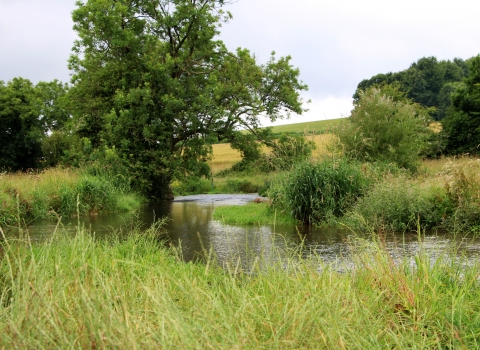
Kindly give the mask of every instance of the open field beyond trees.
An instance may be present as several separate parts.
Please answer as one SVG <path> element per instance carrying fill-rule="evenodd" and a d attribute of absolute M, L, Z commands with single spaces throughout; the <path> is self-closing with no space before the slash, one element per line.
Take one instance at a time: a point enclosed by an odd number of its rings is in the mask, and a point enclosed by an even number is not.
<path fill-rule="evenodd" d="M 224 143 L 222 144 L 216 144 L 212 145 L 213 149 L 213 153 L 212 160 L 210 164 L 212 171 L 214 175 L 223 170 L 229 169 L 233 165 L 241 160 L 241 157 L 239 151 L 232 149 L 228 143 Z M 313 152 L 313 157 L 315 158 L 327 155 L 328 154 L 327 147 L 328 143 L 332 140 L 333 134 L 328 134 L 308 135 L 307 133 L 306 139 L 314 142 L 317 148 Z M 270 150 L 264 146 L 263 151 L 268 154 Z"/>

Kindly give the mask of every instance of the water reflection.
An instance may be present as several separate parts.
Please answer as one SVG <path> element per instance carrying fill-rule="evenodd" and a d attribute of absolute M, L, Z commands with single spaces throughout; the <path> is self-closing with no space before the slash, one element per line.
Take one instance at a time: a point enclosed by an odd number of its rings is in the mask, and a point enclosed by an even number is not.
<path fill-rule="evenodd" d="M 171 202 L 163 202 L 147 205 L 140 212 L 121 215 L 108 215 L 79 218 L 67 218 L 62 220 L 62 225 L 65 230 L 74 232 L 79 224 L 85 227 L 97 236 L 106 236 L 119 229 L 137 223 L 147 228 L 156 220 L 163 217 L 169 218 L 166 224 L 165 239 L 172 244 L 180 247 L 184 260 L 189 261 L 205 257 L 205 255 L 214 255 L 221 264 L 236 264 L 244 268 L 250 266 L 255 258 L 260 256 L 266 261 L 278 259 L 277 250 L 273 248 L 290 248 L 301 247 L 301 254 L 305 257 L 310 254 L 315 254 L 328 264 L 337 261 L 348 261 L 351 253 L 352 232 L 347 230 L 329 229 L 322 229 L 306 226 L 231 226 L 212 220 L 212 214 L 216 206 L 230 204 L 242 204 L 254 199 L 257 195 L 208 195 L 202 196 L 183 197 Z M 416 233 L 398 235 L 387 235 L 384 239 L 386 249 L 390 250 L 393 257 L 399 259 L 415 255 L 422 247 L 430 252 L 433 260 L 454 242 L 458 252 L 467 256 L 473 261 L 478 259 L 480 251 L 480 241 L 474 237 L 460 237 L 445 233 L 441 234 L 428 234 L 419 238 Z M 28 231 L 33 241 L 42 241 L 51 235 L 57 223 L 49 219 L 28 227 Z"/>

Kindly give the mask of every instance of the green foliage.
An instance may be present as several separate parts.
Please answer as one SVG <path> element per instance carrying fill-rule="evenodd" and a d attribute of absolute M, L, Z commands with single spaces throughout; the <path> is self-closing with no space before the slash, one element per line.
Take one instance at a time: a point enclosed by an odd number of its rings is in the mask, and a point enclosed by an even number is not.
<path fill-rule="evenodd" d="M 451 154 L 463 154 L 467 153 L 474 154 L 480 154 L 480 55 L 472 59 L 470 67 L 470 76 L 465 80 L 463 84 L 458 84 L 454 93 L 452 93 L 452 106 L 442 123 L 443 127 L 443 131 L 446 135 L 447 139 L 446 151 Z"/>
<path fill-rule="evenodd" d="M 404 176 L 388 176 L 383 180 L 377 183 L 361 198 L 357 202 L 350 213 L 341 220 L 351 228 L 357 230 L 390 231 L 400 232 L 417 230 L 419 223 L 422 228 L 428 229 L 444 227 L 447 219 L 453 214 L 453 206 L 444 187 L 438 184 L 422 185 Z"/>
<path fill-rule="evenodd" d="M 306 139 L 304 135 L 298 135 L 282 134 L 279 139 L 272 143 L 270 146 L 272 150 L 270 154 L 264 156 L 256 163 L 256 167 L 261 171 L 265 172 L 289 170 L 297 164 L 311 158 L 312 152 L 316 147 L 315 143 Z"/>
<path fill-rule="evenodd" d="M 42 100 L 41 114 L 39 118 L 44 126 L 45 131 L 61 130 L 70 119 L 68 100 L 67 94 L 69 89 L 68 84 L 64 84 L 56 79 L 50 82 L 40 82 L 34 87 Z"/>
<path fill-rule="evenodd" d="M 334 131 L 345 154 L 350 158 L 369 162 L 394 163 L 401 167 L 414 171 L 417 169 L 420 154 L 425 147 L 426 138 L 433 132 L 428 128 L 429 120 L 428 111 L 407 99 L 402 97 L 397 88 L 388 85 L 380 88 L 373 87 L 359 93 L 359 99 L 356 103 L 350 117 L 341 125 L 337 127 Z"/>
<path fill-rule="evenodd" d="M 228 179 L 224 185 L 224 189 L 225 187 L 227 189 L 226 193 L 254 193 L 258 192 L 258 185 L 249 180 L 245 179 Z"/>
<path fill-rule="evenodd" d="M 457 162 L 448 162 L 443 168 L 441 172 L 436 174 L 435 179 L 426 180 L 421 178 L 414 179 L 403 174 L 388 175 L 378 181 L 363 197 L 359 199 L 352 209 L 341 221 L 355 230 L 391 231 L 400 232 L 417 230 L 419 224 L 422 229 L 444 229 L 456 232 L 464 232 L 477 230 L 480 226 L 480 163 L 476 160 Z"/>
<path fill-rule="evenodd" d="M 54 131 L 49 135 L 43 138 L 41 146 L 42 150 L 43 157 L 43 161 L 44 165 L 48 167 L 52 167 L 57 165 L 62 162 L 68 165 L 68 160 L 66 159 L 65 154 L 72 149 L 72 141 L 74 141 L 74 138 L 62 132 L 58 131 Z"/>
<path fill-rule="evenodd" d="M 49 82 L 40 82 L 35 86 L 27 79 L 15 78 L 6 84 L 0 80 L 0 136 L 0 169 L 14 171 L 32 169 L 57 162 L 60 154 L 51 143 L 45 148 L 47 161 L 42 161 L 42 140 L 47 136 L 47 132 L 58 129 L 63 126 L 70 116 L 66 111 L 66 102 L 65 98 L 68 87 L 57 81 Z"/>
<path fill-rule="evenodd" d="M 384 84 L 397 84 L 400 91 L 406 93 L 407 97 L 413 101 L 427 108 L 433 107 L 432 115 L 436 120 L 440 120 L 445 116 L 447 111 L 451 104 L 450 100 L 450 96 L 453 91 L 452 86 L 460 81 L 469 74 L 468 61 L 456 58 L 452 61 L 439 61 L 434 57 L 424 57 L 415 62 L 406 70 L 395 73 L 379 74 L 369 79 L 365 79 L 359 83 L 356 91 L 353 97 L 357 102 L 360 97 L 360 92 L 372 87 Z"/>
<path fill-rule="evenodd" d="M 184 195 L 201 194 L 208 193 L 212 191 L 212 184 L 211 180 L 191 176 L 181 181 L 176 180 L 172 184 L 172 189 L 174 194 L 183 196 Z"/>
<path fill-rule="evenodd" d="M 13 171 L 30 169 L 38 166 L 41 155 L 41 141 L 43 134 L 43 126 L 39 117 L 41 112 L 41 100 L 37 93 L 33 84 L 28 80 L 20 78 L 15 78 L 6 85 L 0 80 L 0 136 L 0 170 L 9 170 Z"/>
<path fill-rule="evenodd" d="M 459 164 L 452 162 L 446 164 L 444 170 L 443 174 L 445 178 L 445 188 L 447 192 L 449 200 L 454 204 L 454 213 L 448 222 L 451 229 L 460 229 L 465 230 L 480 227 L 480 162 L 478 159 L 468 161 L 467 163 Z"/>
<path fill-rule="evenodd" d="M 78 137 L 89 139 L 94 150 L 103 147 L 115 150 L 127 166 L 135 186 L 150 196 L 162 198 L 172 179 L 206 175 L 211 141 L 230 138 L 234 130 L 243 127 L 255 132 L 259 125 L 259 116 L 265 114 L 273 121 L 284 116 L 284 112 L 303 113 L 299 92 L 307 88 L 299 80 L 299 71 L 291 66 L 289 57 L 276 59 L 274 54 L 266 64 L 258 64 L 249 50 L 239 49 L 234 53 L 229 52 L 218 38 L 219 28 L 231 15 L 222 11 L 224 0 L 178 1 L 126 0 L 116 1 L 91 0 L 77 3 L 78 8 L 73 12 L 74 28 L 79 36 L 69 63 L 73 73 L 74 86 L 69 93 Z"/>
<path fill-rule="evenodd" d="M 109 177 L 107 173 L 100 174 L 93 176 L 86 170 L 81 174 L 71 172 L 67 170 L 50 169 L 40 173 L 16 174 L 5 174 L 0 176 L 0 227 L 4 227 L 35 220 L 53 217 L 57 215 L 68 216 L 79 213 L 83 215 L 105 212 L 122 212 L 135 210 L 140 206 L 142 198 L 131 192 L 129 185 L 124 185 L 115 178 Z"/>
<path fill-rule="evenodd" d="M 269 193 L 273 206 L 286 212 L 296 219 L 304 223 L 321 223 L 342 216 L 364 192 L 371 182 L 364 174 L 359 164 L 354 163 L 343 160 L 336 162 L 327 161 L 317 164 L 306 162 L 297 166 L 284 178 L 279 182 L 271 186 Z"/>
<path fill-rule="evenodd" d="M 246 170 L 251 167 L 254 162 L 258 160 L 261 156 L 261 145 L 258 141 L 254 134 L 238 132 L 238 131 L 233 134 L 232 141 L 231 139 L 230 143 L 231 148 L 240 152 L 242 159 L 239 163 L 234 164 L 231 171 L 240 172 Z"/>

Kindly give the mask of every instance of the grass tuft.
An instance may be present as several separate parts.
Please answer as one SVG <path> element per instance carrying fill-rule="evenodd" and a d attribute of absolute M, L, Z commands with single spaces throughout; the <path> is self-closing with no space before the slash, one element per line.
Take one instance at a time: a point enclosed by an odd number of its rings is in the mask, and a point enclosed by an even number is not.
<path fill-rule="evenodd" d="M 240 206 L 216 206 L 213 215 L 213 219 L 217 220 L 230 225 L 293 225 L 297 223 L 297 221 L 289 216 L 282 213 L 274 209 L 267 203 L 250 203 Z"/>

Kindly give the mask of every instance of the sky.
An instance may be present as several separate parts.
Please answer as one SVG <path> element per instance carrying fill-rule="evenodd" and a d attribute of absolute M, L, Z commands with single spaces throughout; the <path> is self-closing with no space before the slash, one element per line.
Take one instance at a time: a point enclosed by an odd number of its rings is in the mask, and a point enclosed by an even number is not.
<path fill-rule="evenodd" d="M 234 0 L 224 8 L 232 13 L 233 19 L 222 26 L 220 37 L 231 51 L 243 46 L 253 52 L 260 63 L 266 63 L 272 51 L 276 51 L 277 57 L 290 55 L 294 66 L 300 69 L 301 80 L 309 86 L 309 91 L 301 95 L 304 101 L 312 100 L 306 106 L 308 113 L 275 123 L 280 124 L 347 117 L 352 107 L 352 97 L 359 82 L 380 73 L 395 72 L 406 69 L 414 62 L 423 57 L 436 56 L 440 61 L 457 57 L 465 59 L 480 54 L 480 0 L 294 0 Z M 70 80 L 67 62 L 76 36 L 72 28 L 71 12 L 75 9 L 75 0 L 0 0 L 0 80 L 7 81 L 19 76 L 30 79 L 34 83 L 56 79 L 66 82 Z"/>

